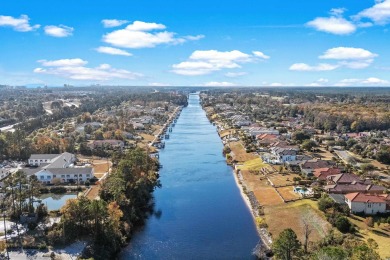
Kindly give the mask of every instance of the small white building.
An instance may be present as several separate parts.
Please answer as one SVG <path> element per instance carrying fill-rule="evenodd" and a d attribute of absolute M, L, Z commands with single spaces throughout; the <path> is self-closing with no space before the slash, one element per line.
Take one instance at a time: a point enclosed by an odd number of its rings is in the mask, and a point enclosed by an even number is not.
<path fill-rule="evenodd" d="M 362 213 L 370 215 L 374 215 L 378 213 L 383 213 L 390 212 L 390 195 L 384 194 L 376 195 L 378 194 L 369 194 L 357 192 L 355 193 L 350 193 L 345 196 L 345 201 L 349 207 L 352 213 Z"/>

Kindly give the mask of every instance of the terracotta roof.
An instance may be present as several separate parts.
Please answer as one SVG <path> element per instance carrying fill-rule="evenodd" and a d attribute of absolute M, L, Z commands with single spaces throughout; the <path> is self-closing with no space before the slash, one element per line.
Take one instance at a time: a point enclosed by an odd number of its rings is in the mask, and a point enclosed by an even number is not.
<path fill-rule="evenodd" d="M 353 202 L 369 202 L 382 203 L 386 203 L 386 202 L 388 195 L 374 195 L 362 193 L 357 192 L 359 193 L 350 193 L 344 196 L 347 198 L 347 199 Z"/>
<path fill-rule="evenodd" d="M 337 168 L 317 168 L 319 169 L 315 169 L 313 173 L 318 179 L 322 180 L 326 180 L 327 177 L 331 175 L 340 174 L 341 170 Z"/>

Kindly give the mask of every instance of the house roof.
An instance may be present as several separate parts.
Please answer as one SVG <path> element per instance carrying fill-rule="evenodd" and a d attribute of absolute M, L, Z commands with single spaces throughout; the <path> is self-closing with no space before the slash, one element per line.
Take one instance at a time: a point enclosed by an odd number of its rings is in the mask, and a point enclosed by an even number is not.
<path fill-rule="evenodd" d="M 32 160 L 39 159 L 50 159 L 50 160 L 55 158 L 61 155 L 59 154 L 32 154 L 29 159 L 34 159 Z"/>
<path fill-rule="evenodd" d="M 363 192 L 369 192 L 382 193 L 387 189 L 382 186 L 376 185 L 368 185 L 360 183 L 354 183 L 352 184 L 334 184 L 325 186 L 325 190 L 329 192 L 330 193 L 342 193 Z"/>
<path fill-rule="evenodd" d="M 313 175 L 322 180 L 326 180 L 327 177 L 331 175 L 340 174 L 341 170 L 337 168 L 318 168 L 313 171 Z"/>
<path fill-rule="evenodd" d="M 343 173 L 341 174 L 331 175 L 327 177 L 327 179 L 332 181 L 336 183 L 350 183 L 359 182 L 363 182 L 360 178 L 360 177 L 354 174 Z"/>
<path fill-rule="evenodd" d="M 389 195 L 374 195 L 357 192 L 355 193 L 350 193 L 345 195 L 346 198 L 352 202 L 369 202 L 382 203 L 386 203 L 386 199 L 387 201 L 389 197 Z"/>
<path fill-rule="evenodd" d="M 51 163 L 46 166 L 42 167 L 45 168 L 64 168 L 65 164 L 69 163 L 73 161 L 74 155 L 70 153 L 66 152 L 62 154 Z"/>

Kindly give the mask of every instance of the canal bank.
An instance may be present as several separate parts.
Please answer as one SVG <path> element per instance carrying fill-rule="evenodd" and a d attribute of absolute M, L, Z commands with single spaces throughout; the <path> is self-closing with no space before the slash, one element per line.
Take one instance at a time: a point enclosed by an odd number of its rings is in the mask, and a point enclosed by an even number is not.
<path fill-rule="evenodd" d="M 163 166 L 160 172 L 162 188 L 155 191 L 155 211 L 150 217 L 141 231 L 135 233 L 129 245 L 122 251 L 120 259 L 185 259 L 189 258 L 212 259 L 252 259 L 252 251 L 259 241 L 259 237 L 250 211 L 241 197 L 240 191 L 233 176 L 231 167 L 227 165 L 222 152 L 223 145 L 214 126 L 209 122 L 200 104 L 198 95 L 190 95 L 189 104 L 182 112 L 171 132 L 164 149 L 159 152 L 160 162 Z"/>

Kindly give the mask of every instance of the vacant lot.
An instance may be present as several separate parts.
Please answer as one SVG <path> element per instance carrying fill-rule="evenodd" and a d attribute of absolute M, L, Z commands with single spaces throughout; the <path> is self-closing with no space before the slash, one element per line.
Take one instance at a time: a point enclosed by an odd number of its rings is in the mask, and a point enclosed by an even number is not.
<path fill-rule="evenodd" d="M 257 158 L 255 159 L 254 159 L 244 162 L 242 166 L 241 166 L 236 167 L 241 170 L 254 171 L 259 172 L 261 168 L 268 167 L 268 165 L 263 163 L 262 159 L 261 158 Z"/>
<path fill-rule="evenodd" d="M 304 235 L 303 228 L 304 226 L 303 221 L 307 222 L 312 230 L 313 230 L 308 241 L 317 241 L 324 237 L 331 228 L 331 225 L 326 220 L 322 212 L 318 210 L 316 201 L 302 200 L 296 202 L 274 206 L 265 207 L 266 220 L 271 234 L 275 239 L 284 229 L 291 228 L 295 231 L 300 241 L 304 242 Z"/>
<path fill-rule="evenodd" d="M 292 185 L 294 184 L 293 179 L 295 177 L 299 177 L 299 175 L 297 174 L 275 174 L 268 177 L 275 186 L 279 186 Z"/>
<path fill-rule="evenodd" d="M 230 142 L 229 145 L 232 152 L 231 154 L 233 159 L 234 160 L 238 162 L 245 162 L 254 159 L 258 158 L 258 156 L 251 153 L 247 153 L 241 142 Z"/>
<path fill-rule="evenodd" d="M 282 200 L 273 187 L 267 186 L 269 187 L 263 187 L 260 189 L 255 190 L 254 193 L 261 206 L 273 206 L 277 205 L 284 204 L 283 200 Z"/>
<path fill-rule="evenodd" d="M 281 195 L 284 199 L 286 201 L 294 200 L 297 199 L 301 198 L 301 196 L 293 191 L 293 187 L 292 186 L 289 186 L 285 187 L 277 188 L 277 189 Z"/>

